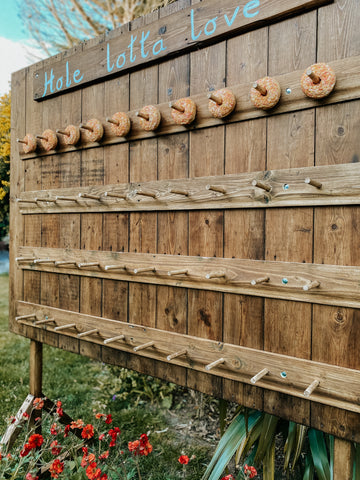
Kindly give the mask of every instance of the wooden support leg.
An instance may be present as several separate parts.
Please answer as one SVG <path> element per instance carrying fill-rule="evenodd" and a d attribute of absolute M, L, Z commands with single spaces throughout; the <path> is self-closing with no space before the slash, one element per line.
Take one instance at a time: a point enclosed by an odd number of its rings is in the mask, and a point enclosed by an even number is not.
<path fill-rule="evenodd" d="M 41 397 L 42 393 L 42 343 L 32 340 L 31 339 L 30 346 L 30 362 L 29 366 L 30 370 L 29 374 L 30 378 L 30 393 L 35 397 Z"/>
<path fill-rule="evenodd" d="M 352 480 L 353 476 L 353 471 L 354 451 L 352 443 L 346 440 L 341 439 L 335 437 L 334 448 L 334 480 Z"/>

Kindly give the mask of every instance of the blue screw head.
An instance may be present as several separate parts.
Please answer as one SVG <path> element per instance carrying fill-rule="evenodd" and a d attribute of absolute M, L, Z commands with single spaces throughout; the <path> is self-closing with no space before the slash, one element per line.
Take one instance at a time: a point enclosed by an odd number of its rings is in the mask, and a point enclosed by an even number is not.
<path fill-rule="evenodd" d="M 283 278 L 282 281 L 282 282 L 284 285 L 288 284 L 288 279 L 287 278 Z"/>
<path fill-rule="evenodd" d="M 290 188 L 289 184 L 284 184 L 283 187 L 284 190 L 288 190 Z"/>
<path fill-rule="evenodd" d="M 280 374 L 282 378 L 286 378 L 287 377 L 287 373 L 284 371 L 282 372 L 280 373 L 282 374 Z"/>

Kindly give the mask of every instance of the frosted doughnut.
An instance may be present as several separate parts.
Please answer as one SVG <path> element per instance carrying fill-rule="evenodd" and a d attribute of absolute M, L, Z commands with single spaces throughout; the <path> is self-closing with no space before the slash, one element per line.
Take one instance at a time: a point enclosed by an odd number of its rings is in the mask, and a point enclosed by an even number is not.
<path fill-rule="evenodd" d="M 131 126 L 130 118 L 129 117 L 126 113 L 122 112 L 116 112 L 111 118 L 106 120 L 111 122 L 111 131 L 114 136 L 123 137 L 127 135 L 129 133 Z"/>
<path fill-rule="evenodd" d="M 40 141 L 42 146 L 45 151 L 50 151 L 56 148 L 58 141 L 57 135 L 56 134 L 53 130 L 47 129 L 42 133 Z"/>
<path fill-rule="evenodd" d="M 170 102 L 170 106 L 178 107 L 184 111 L 179 111 L 175 108 L 171 108 L 171 114 L 173 119 L 176 124 L 183 125 L 187 125 L 193 122 L 195 118 L 196 114 L 196 105 L 194 101 L 189 98 L 183 98 L 171 103 Z"/>
<path fill-rule="evenodd" d="M 69 125 L 63 130 L 65 131 L 58 131 L 57 129 L 57 133 L 60 133 L 64 135 L 64 143 L 67 145 L 75 145 L 79 142 L 80 138 L 80 128 L 74 125 Z"/>
<path fill-rule="evenodd" d="M 311 65 L 303 74 L 301 78 L 301 88 L 305 95 L 311 98 L 323 98 L 327 96 L 331 93 L 335 86 L 336 80 L 336 76 L 334 72 L 330 66 L 324 63 L 316 63 L 318 64 Z M 315 76 L 320 78 L 319 82 L 316 84 L 308 73 L 311 70 Z"/>
<path fill-rule="evenodd" d="M 139 116 L 139 120 L 141 128 L 146 131 L 152 131 L 156 129 L 159 125 L 160 124 L 161 116 L 160 112 L 155 106 L 149 105 L 144 107 L 136 114 Z M 150 117 L 148 119 L 140 117 L 142 115 Z"/>
<path fill-rule="evenodd" d="M 36 137 L 32 134 L 26 134 L 21 143 L 23 143 L 23 150 L 25 154 L 32 153 L 36 151 L 37 145 Z"/>
<path fill-rule="evenodd" d="M 236 99 L 233 93 L 229 90 L 224 88 L 212 93 L 214 96 L 219 98 L 222 102 L 220 105 L 210 97 L 211 93 L 208 95 L 209 99 L 209 110 L 212 116 L 216 118 L 223 118 L 229 115 L 234 109 L 236 105 Z"/>
<path fill-rule="evenodd" d="M 273 78 L 269 77 L 264 77 L 264 78 L 257 80 L 256 84 L 261 88 L 265 90 L 267 94 L 263 94 L 254 87 L 251 87 L 250 98 L 254 106 L 258 108 L 266 110 L 272 108 L 279 102 L 281 94 L 281 89 L 279 84 L 277 80 Z"/>
<path fill-rule="evenodd" d="M 102 123 L 97 119 L 90 119 L 85 125 L 81 124 L 80 127 L 85 129 L 84 133 L 84 137 L 86 141 L 91 142 L 98 142 L 102 138 L 104 133 L 104 129 Z"/>

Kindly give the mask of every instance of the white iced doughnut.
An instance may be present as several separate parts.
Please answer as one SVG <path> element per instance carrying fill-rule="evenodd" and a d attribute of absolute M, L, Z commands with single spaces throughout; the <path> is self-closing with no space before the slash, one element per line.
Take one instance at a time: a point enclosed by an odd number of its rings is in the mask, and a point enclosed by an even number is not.
<path fill-rule="evenodd" d="M 183 98 L 171 103 L 172 108 L 171 109 L 171 114 L 173 119 L 176 124 L 183 125 L 187 125 L 193 122 L 195 118 L 197 109 L 195 103 L 192 99 L 188 98 Z M 177 107 L 180 111 L 175 108 Z"/>
<path fill-rule="evenodd" d="M 116 112 L 111 118 L 112 121 L 117 123 L 111 123 L 111 131 L 114 136 L 122 137 L 126 136 L 129 132 L 131 127 L 131 122 L 129 117 L 126 113 L 122 112 Z"/>
<path fill-rule="evenodd" d="M 138 113 L 138 115 L 141 128 L 146 131 L 151 131 L 156 130 L 156 129 L 159 125 L 161 120 L 161 116 L 160 112 L 157 107 L 156 107 L 152 105 L 150 105 L 143 107 Z M 142 118 L 141 114 L 149 118 Z"/>
<path fill-rule="evenodd" d="M 269 77 L 265 77 L 256 81 L 257 86 L 261 89 L 266 93 L 261 93 L 257 88 L 251 87 L 250 98 L 253 104 L 257 108 L 263 109 L 265 110 L 270 109 L 277 105 L 280 99 L 281 93 L 281 89 L 279 84 L 277 80 L 273 78 Z"/>
<path fill-rule="evenodd" d="M 229 115 L 234 109 L 236 105 L 236 99 L 233 93 L 229 90 L 224 88 L 212 93 L 217 98 L 222 101 L 219 105 L 215 100 L 211 99 L 210 94 L 209 95 L 209 110 L 212 116 L 216 118 L 223 118 Z"/>
<path fill-rule="evenodd" d="M 331 93 L 335 86 L 336 80 L 336 76 L 334 72 L 330 66 L 324 63 L 318 63 L 310 66 L 303 74 L 301 78 L 301 88 L 305 95 L 311 98 L 323 98 L 327 96 Z M 311 77 L 313 76 L 318 77 L 319 81 L 315 82 Z"/>

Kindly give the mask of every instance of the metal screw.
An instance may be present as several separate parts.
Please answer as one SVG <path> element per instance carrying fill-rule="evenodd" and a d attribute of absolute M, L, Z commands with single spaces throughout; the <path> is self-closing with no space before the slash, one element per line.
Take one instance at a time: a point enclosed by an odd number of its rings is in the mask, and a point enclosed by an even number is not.
<path fill-rule="evenodd" d="M 284 190 L 288 190 L 290 188 L 289 184 L 284 184 L 283 187 Z"/>
<path fill-rule="evenodd" d="M 280 375 L 282 378 L 286 378 L 287 377 L 287 373 L 284 371 L 283 372 L 282 371 Z"/>
<path fill-rule="evenodd" d="M 286 90 L 286 94 L 288 95 L 291 94 L 292 91 L 291 88 L 287 88 Z"/>
<path fill-rule="evenodd" d="M 288 284 L 288 279 L 287 278 L 283 278 L 282 281 L 282 282 L 284 285 Z"/>

